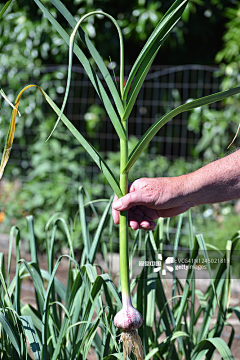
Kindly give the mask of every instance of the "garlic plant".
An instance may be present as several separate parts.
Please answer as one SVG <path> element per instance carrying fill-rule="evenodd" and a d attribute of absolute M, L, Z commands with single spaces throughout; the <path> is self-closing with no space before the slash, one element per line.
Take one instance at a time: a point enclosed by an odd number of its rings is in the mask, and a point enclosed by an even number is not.
<path fill-rule="evenodd" d="M 60 0 L 49 0 L 65 18 L 73 29 L 71 37 L 50 13 L 40 0 L 34 0 L 46 17 L 53 25 L 64 40 L 69 46 L 69 61 L 67 86 L 61 111 L 50 98 L 47 93 L 38 87 L 46 100 L 59 117 L 54 128 L 60 120 L 64 123 L 101 169 L 113 190 L 120 198 L 128 192 L 128 172 L 160 128 L 179 113 L 218 101 L 240 92 L 240 87 L 220 92 L 188 102 L 174 109 L 160 117 L 141 138 L 131 154 L 128 154 L 128 120 L 142 85 L 158 51 L 165 40 L 180 18 L 189 0 L 176 0 L 163 17 L 149 38 L 136 60 L 124 86 L 124 45 L 122 33 L 117 21 L 110 15 L 99 11 L 95 11 L 85 15 L 77 22 Z M 120 144 L 120 180 L 116 179 L 111 170 L 95 148 L 84 138 L 63 113 L 67 101 L 71 80 L 73 52 L 83 66 L 102 102 L 119 138 Z M 119 91 L 101 57 L 84 31 L 79 27 L 87 17 L 99 14 L 109 18 L 117 28 L 120 42 L 120 91 Z M 120 254 L 120 273 L 123 309 L 114 317 L 114 325 L 124 332 L 122 339 L 126 346 L 126 342 L 133 342 L 137 335 L 136 330 L 142 323 L 142 315 L 132 306 L 130 290 L 128 245 L 128 212 L 120 212 L 119 236 Z M 7 141 L 4 151 L 0 169 L 0 174 L 2 174 L 8 159 L 13 139 L 18 105 L 22 94 L 30 85 L 22 90 L 15 103 Z M 86 45 L 100 72 L 112 96 L 111 100 L 107 94 L 99 77 L 78 45 L 79 40 Z M 143 358 L 141 351 L 139 351 L 138 359 Z"/>

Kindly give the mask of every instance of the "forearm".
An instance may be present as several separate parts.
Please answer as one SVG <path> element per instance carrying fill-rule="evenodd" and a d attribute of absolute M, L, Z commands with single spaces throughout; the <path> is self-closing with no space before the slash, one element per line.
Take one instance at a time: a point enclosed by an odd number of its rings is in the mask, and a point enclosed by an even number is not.
<path fill-rule="evenodd" d="M 213 162 L 188 175 L 184 175 L 185 177 L 186 190 L 188 194 L 189 201 L 193 206 L 197 205 L 221 202 L 232 200 L 240 198 L 240 150 L 223 158 Z"/>

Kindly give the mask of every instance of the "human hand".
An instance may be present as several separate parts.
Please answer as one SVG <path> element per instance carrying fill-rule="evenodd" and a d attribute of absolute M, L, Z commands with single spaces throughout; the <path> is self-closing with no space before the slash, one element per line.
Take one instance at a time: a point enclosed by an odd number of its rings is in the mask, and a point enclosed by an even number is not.
<path fill-rule="evenodd" d="M 129 187 L 129 193 L 120 199 L 116 195 L 113 202 L 112 211 L 113 219 L 115 224 L 119 224 L 119 211 L 129 210 L 128 213 L 129 226 L 134 230 L 141 229 L 148 231 L 154 229 L 156 225 L 154 221 L 160 217 L 173 217 L 188 210 L 193 204 L 188 199 L 187 192 L 185 191 L 184 180 L 184 176 L 178 176 L 180 177 L 164 178 L 143 178 L 135 180 Z"/>

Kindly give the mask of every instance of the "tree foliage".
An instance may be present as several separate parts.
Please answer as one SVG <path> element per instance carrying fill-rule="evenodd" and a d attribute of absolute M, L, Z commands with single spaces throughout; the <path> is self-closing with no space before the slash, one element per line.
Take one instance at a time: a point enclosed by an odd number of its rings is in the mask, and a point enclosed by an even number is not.
<path fill-rule="evenodd" d="M 237 130 L 239 123 L 239 117 L 240 113 L 239 108 L 239 103 L 240 97 L 237 95 L 223 101 L 221 111 L 217 111 L 212 109 L 207 106 L 200 110 L 195 110 L 192 114 L 189 121 L 189 128 L 197 132 L 201 132 L 202 135 L 196 150 L 197 157 L 201 151 L 206 159 L 212 160 L 215 157 L 225 155 L 227 151 L 227 147 L 231 142 Z M 240 27 L 240 3 L 238 2 L 234 8 L 226 8 L 225 15 L 228 20 L 225 26 L 226 30 L 222 39 L 223 43 L 223 47 L 216 55 L 215 59 L 221 70 L 215 74 L 222 77 L 221 86 L 222 90 L 225 90 L 240 84 L 240 49 L 239 45 Z M 238 137 L 229 150 L 233 151 L 238 145 Z"/>

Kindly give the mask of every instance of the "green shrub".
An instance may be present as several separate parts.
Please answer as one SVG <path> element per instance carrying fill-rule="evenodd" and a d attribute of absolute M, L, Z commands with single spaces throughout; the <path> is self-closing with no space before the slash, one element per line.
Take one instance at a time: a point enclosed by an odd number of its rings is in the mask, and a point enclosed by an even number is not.
<path fill-rule="evenodd" d="M 206 106 L 201 109 L 195 109 L 189 118 L 188 127 L 195 132 L 201 134 L 201 138 L 195 150 L 195 155 L 198 156 L 202 152 L 207 160 L 215 159 L 216 157 L 225 155 L 229 144 L 231 143 L 237 130 L 239 122 L 239 94 L 238 96 L 223 100 L 218 111 L 214 110 L 210 107 Z M 221 77 L 221 87 L 223 91 L 239 83 L 240 58 L 239 41 L 240 11 L 240 5 L 237 1 L 234 8 L 226 7 L 224 12 L 225 16 L 228 20 L 226 24 L 226 30 L 223 37 L 223 45 L 221 50 L 216 55 L 215 59 L 221 69 L 214 74 Z M 234 151 L 238 145 L 236 143 L 231 146 L 230 150 Z"/>

